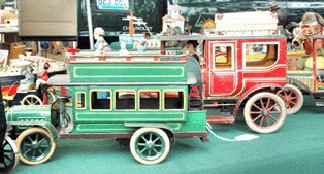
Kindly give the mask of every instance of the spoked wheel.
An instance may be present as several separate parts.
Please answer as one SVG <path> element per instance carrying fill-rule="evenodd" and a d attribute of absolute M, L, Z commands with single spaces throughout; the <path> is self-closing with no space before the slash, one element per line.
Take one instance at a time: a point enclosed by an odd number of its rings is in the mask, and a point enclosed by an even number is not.
<path fill-rule="evenodd" d="M 287 108 L 287 114 L 293 114 L 299 111 L 301 108 L 303 104 L 303 96 L 300 90 L 295 86 L 290 84 L 286 84 L 284 88 L 286 88 L 281 90 L 276 94 L 284 100 L 286 108 Z"/>
<path fill-rule="evenodd" d="M 47 92 L 47 96 L 48 104 L 53 104 L 56 100 L 55 95 L 51 92 Z"/>
<path fill-rule="evenodd" d="M 16 141 L 17 148 L 21 150 L 20 156 L 20 160 L 26 164 L 31 165 L 38 165 L 43 163 L 50 159 L 54 152 L 56 145 L 51 134 L 44 129 L 40 128 L 33 128 L 25 130 L 21 135 L 20 133 L 20 135 Z"/>
<path fill-rule="evenodd" d="M 19 162 L 19 154 L 15 144 L 14 143 L 9 136 L 5 136 L 4 143 L 3 141 L 4 153 L 3 162 L 0 162 L 0 173 L 8 173 L 14 169 Z M 1 158 L 0 161 L 2 161 Z"/>
<path fill-rule="evenodd" d="M 134 133 L 131 139 L 130 144 L 131 153 L 137 161 L 143 164 L 154 165 L 152 164 L 157 164 L 163 161 L 166 157 L 169 151 L 170 146 L 170 142 L 168 137 L 164 131 L 160 129 L 156 128 L 141 128 Z"/>
<path fill-rule="evenodd" d="M 276 131 L 280 129 L 284 123 L 284 122 L 286 118 L 286 109 L 284 101 L 278 96 L 270 93 L 260 93 L 253 96 L 253 97 L 249 99 L 245 107 L 245 118 L 247 123 L 250 128 L 256 132 L 261 133 L 271 133 Z"/>
<path fill-rule="evenodd" d="M 34 95 L 27 95 L 22 101 L 22 105 L 42 105 L 42 102 L 40 98 Z"/>

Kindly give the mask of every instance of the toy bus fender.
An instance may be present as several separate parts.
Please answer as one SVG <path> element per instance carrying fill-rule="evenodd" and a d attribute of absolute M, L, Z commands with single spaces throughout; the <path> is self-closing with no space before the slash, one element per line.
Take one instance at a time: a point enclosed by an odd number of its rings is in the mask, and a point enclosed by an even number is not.
<path fill-rule="evenodd" d="M 8 124 L 14 126 L 24 126 L 29 127 L 29 126 L 33 127 L 37 127 L 42 128 L 48 131 L 52 136 L 55 143 L 60 139 L 59 136 L 59 135 L 55 127 L 50 123 L 43 121 L 8 121 Z"/>
<path fill-rule="evenodd" d="M 148 128 L 150 127 L 155 128 L 159 128 L 166 132 L 170 137 L 170 140 L 172 137 L 172 141 L 173 146 L 175 143 L 175 135 L 171 128 L 171 127 L 166 124 L 162 123 L 143 123 L 129 122 L 125 122 L 125 127 L 141 128 L 145 127 Z"/>
<path fill-rule="evenodd" d="M 254 86 L 250 88 L 245 92 L 243 93 L 239 99 L 236 104 L 233 112 L 233 116 L 235 117 L 239 108 L 239 107 L 244 99 L 249 98 L 247 97 L 252 97 L 252 95 L 250 95 L 257 91 L 267 89 L 265 88 L 269 88 L 274 91 L 276 87 L 277 88 L 281 88 L 279 89 L 284 88 L 281 85 L 268 83 L 263 83 L 265 84 L 259 84 Z"/>

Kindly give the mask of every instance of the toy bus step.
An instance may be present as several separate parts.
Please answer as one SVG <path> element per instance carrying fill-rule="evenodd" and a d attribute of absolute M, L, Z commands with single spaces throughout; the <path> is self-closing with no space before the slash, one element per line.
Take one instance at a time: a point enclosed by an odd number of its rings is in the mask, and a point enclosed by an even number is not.
<path fill-rule="evenodd" d="M 226 103 L 228 104 L 204 104 L 204 106 L 202 107 L 207 108 L 214 108 L 222 106 L 232 106 L 237 104 L 230 104 Z"/>
<path fill-rule="evenodd" d="M 320 107 L 324 107 L 324 102 L 316 102 L 316 106 Z"/>
<path fill-rule="evenodd" d="M 235 119 L 234 118 L 232 115 L 228 117 L 226 116 L 227 117 L 220 115 L 208 115 L 206 118 L 207 123 L 216 124 L 233 124 Z"/>

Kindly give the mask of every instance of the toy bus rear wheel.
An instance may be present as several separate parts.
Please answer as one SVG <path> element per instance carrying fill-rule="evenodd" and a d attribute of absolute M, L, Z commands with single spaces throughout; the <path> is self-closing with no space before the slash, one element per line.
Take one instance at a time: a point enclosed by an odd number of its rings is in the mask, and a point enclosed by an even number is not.
<path fill-rule="evenodd" d="M 21 153 L 20 154 L 20 160 L 24 163 L 30 165 L 38 165 L 43 163 L 50 159 L 54 152 L 56 147 L 56 143 L 55 143 L 51 134 L 44 129 L 40 128 L 32 128 L 26 130 L 20 134 L 16 141 L 16 145 L 18 149 L 20 149 Z"/>
<path fill-rule="evenodd" d="M 286 109 L 284 101 L 278 96 L 274 94 L 268 93 L 259 93 L 250 98 L 246 104 L 245 109 L 245 118 L 248 126 L 254 131 L 258 133 L 271 133 L 276 131 L 280 129 L 283 125 L 286 118 Z"/>
<path fill-rule="evenodd" d="M 283 87 L 286 88 L 281 90 L 276 94 L 283 99 L 286 105 L 287 110 L 287 114 L 293 114 L 299 111 L 301 108 L 303 104 L 303 96 L 300 90 L 295 86 L 290 84 L 287 84 Z"/>
<path fill-rule="evenodd" d="M 167 135 L 163 130 L 156 128 L 141 128 L 136 131 L 133 135 L 130 142 L 130 146 L 131 152 L 134 157 L 139 163 L 143 164 L 152 165 L 157 164 L 163 161 L 166 157 L 169 151 L 170 147 L 170 141 Z"/>
<path fill-rule="evenodd" d="M 19 162 L 19 154 L 15 144 L 9 136 L 5 136 L 5 138 L 2 145 L 3 145 L 4 149 L 4 162 L 0 162 L 0 173 L 8 173 L 12 171 L 16 166 Z"/>

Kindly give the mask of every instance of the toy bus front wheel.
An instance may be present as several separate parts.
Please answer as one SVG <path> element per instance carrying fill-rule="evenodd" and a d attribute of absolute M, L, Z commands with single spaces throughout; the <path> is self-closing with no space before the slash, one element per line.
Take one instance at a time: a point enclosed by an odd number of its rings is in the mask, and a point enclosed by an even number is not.
<path fill-rule="evenodd" d="M 20 134 L 16 141 L 16 145 L 18 149 L 20 149 L 21 153 L 20 154 L 20 160 L 26 164 L 31 165 L 38 165 L 43 163 L 50 159 L 54 152 L 56 147 L 56 143 L 55 143 L 51 134 L 44 129 L 40 128 L 32 128 L 26 130 Z"/>
<path fill-rule="evenodd" d="M 12 171 L 16 166 L 19 162 L 19 154 L 15 144 L 11 139 L 9 136 L 5 136 L 5 138 L 2 145 L 4 152 L 4 161 L 2 162 L 0 162 L 0 173 L 8 173 Z"/>
<path fill-rule="evenodd" d="M 156 128 L 141 128 L 136 131 L 133 135 L 130 142 L 130 146 L 131 152 L 134 157 L 139 163 L 143 164 L 152 165 L 157 164 L 163 161 L 166 157 L 169 151 L 170 147 L 170 141 L 167 135 L 163 130 Z"/>

